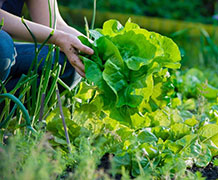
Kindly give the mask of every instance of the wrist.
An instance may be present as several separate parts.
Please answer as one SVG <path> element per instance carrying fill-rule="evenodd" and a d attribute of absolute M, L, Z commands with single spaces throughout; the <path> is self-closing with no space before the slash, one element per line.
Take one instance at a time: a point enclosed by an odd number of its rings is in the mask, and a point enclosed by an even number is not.
<path fill-rule="evenodd" d="M 50 40 L 51 40 L 51 43 L 57 45 L 57 46 L 61 46 L 63 39 L 63 37 L 67 34 L 65 33 L 64 32 L 59 30 L 55 30 L 53 35 Z"/>

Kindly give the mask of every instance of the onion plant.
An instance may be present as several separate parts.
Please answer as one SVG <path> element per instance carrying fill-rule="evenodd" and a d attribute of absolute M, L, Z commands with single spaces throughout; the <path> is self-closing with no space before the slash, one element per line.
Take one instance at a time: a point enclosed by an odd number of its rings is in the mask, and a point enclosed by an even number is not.
<path fill-rule="evenodd" d="M 49 50 L 47 55 L 44 61 L 42 72 L 39 77 L 37 72 L 40 64 L 42 63 L 43 59 L 39 60 L 39 54 L 44 46 L 47 44 L 48 40 L 53 36 L 54 29 L 47 38 L 42 44 L 38 44 L 36 38 L 28 26 L 25 22 L 24 18 L 22 16 L 21 20 L 24 25 L 32 37 L 35 47 L 35 56 L 27 74 L 25 75 L 23 74 L 13 90 L 8 93 L 4 85 L 8 82 L 1 82 L 0 95 L 0 104 L 4 104 L 4 106 L 1 110 L 0 119 L 0 130 L 3 131 L 8 125 L 11 120 L 15 120 L 18 124 L 18 127 L 23 127 L 24 124 L 30 130 L 36 132 L 33 128 L 40 117 L 41 121 L 51 109 L 56 106 L 58 101 L 56 95 L 55 90 L 58 89 L 57 82 L 65 89 L 62 92 L 61 97 L 67 93 L 71 93 L 71 89 L 58 77 L 64 71 L 64 67 L 61 67 L 58 61 L 59 60 L 60 52 L 59 48 L 53 45 L 49 45 Z M 55 23 L 52 26 L 52 20 L 51 11 L 50 0 L 48 0 L 49 7 L 50 21 L 50 27 L 55 29 Z M 42 105 L 41 101 L 43 95 L 44 99 L 43 105 Z M 55 12 L 54 20 L 56 23 L 56 14 Z M 2 27 L 4 20 L 2 20 L 0 27 Z M 23 123 L 23 119 L 25 119 L 27 123 Z M 40 113 L 40 109 L 44 114 Z M 22 114 L 19 113 L 21 109 Z M 41 107 L 43 106 L 43 109 Z"/>

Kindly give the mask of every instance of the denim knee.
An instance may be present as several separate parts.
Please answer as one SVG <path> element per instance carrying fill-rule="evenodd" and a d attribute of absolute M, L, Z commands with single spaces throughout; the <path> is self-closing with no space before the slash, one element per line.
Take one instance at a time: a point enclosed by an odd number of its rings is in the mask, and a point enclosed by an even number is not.
<path fill-rule="evenodd" d="M 4 81 L 8 76 L 10 72 L 11 67 L 15 62 L 16 51 L 15 50 L 13 41 L 9 34 L 2 30 L 0 32 L 0 80 Z"/>

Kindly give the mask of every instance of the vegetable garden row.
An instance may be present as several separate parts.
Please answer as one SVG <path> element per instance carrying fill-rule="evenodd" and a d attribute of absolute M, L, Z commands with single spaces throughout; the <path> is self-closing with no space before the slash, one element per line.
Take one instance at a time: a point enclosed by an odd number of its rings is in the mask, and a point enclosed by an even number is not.
<path fill-rule="evenodd" d="M 88 31 L 88 35 L 94 42 L 90 41 L 84 37 L 79 37 L 80 41 L 94 50 L 94 54 L 90 56 L 81 53 L 80 58 L 84 61 L 86 77 L 74 90 L 69 90 L 65 84 L 58 79 L 56 74 L 60 73 L 58 66 L 52 71 L 54 80 L 66 89 L 61 94 L 61 106 L 57 102 L 58 98 L 53 91 L 47 97 L 46 95 L 52 89 L 44 89 L 45 94 L 47 102 L 43 108 L 43 117 L 40 121 L 40 107 L 33 111 L 29 110 L 31 118 L 31 126 L 36 129 L 37 133 L 30 132 L 26 127 L 25 119 L 17 109 L 17 114 L 20 118 L 14 117 L 7 113 L 10 119 L 6 126 L 2 126 L 1 132 L 0 157 L 0 178 L 5 179 L 119 179 L 206 179 L 218 179 L 218 88 L 217 84 L 218 74 L 211 71 L 203 71 L 193 68 L 184 71 L 180 71 L 181 54 L 179 49 L 172 39 L 154 32 L 149 32 L 128 20 L 124 26 L 114 19 L 104 22 L 103 28 Z M 21 101 L 25 104 L 30 103 L 28 98 L 20 97 Z M 67 127 L 67 134 L 63 125 L 63 118 Z M 210 175 L 204 170 L 210 167 Z M 23 84 L 32 82 L 28 79 Z M 41 98 L 36 97 L 39 103 Z"/>

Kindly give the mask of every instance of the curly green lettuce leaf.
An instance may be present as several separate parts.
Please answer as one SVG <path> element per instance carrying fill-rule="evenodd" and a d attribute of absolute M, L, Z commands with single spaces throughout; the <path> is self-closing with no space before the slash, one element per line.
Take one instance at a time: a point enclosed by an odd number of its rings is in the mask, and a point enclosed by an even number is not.
<path fill-rule="evenodd" d="M 114 37 L 111 39 L 113 43 L 117 46 L 120 52 L 123 59 L 127 65 L 130 70 L 134 70 L 134 71 L 138 70 L 144 65 L 146 65 L 150 63 L 154 57 L 155 56 L 156 48 L 153 44 L 152 44 L 141 34 L 137 34 L 133 31 L 129 31 L 121 35 L 118 35 Z"/>

